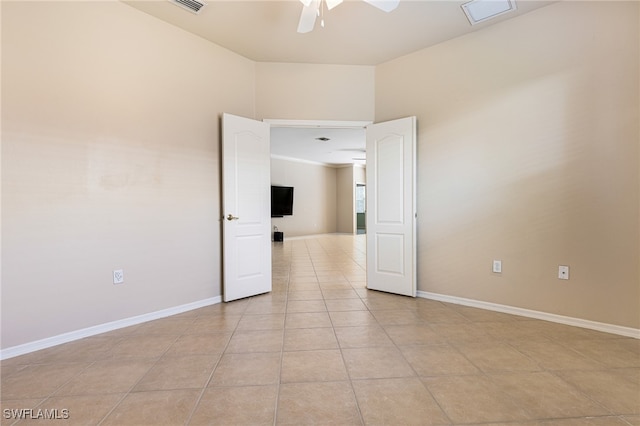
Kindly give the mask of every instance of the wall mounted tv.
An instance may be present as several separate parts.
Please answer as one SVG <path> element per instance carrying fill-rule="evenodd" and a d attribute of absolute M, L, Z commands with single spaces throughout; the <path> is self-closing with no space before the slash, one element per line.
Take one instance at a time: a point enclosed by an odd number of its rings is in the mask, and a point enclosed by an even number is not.
<path fill-rule="evenodd" d="M 275 186 L 271 185 L 271 217 L 281 217 L 291 215 L 293 214 L 293 198 L 294 188 L 285 186 Z"/>

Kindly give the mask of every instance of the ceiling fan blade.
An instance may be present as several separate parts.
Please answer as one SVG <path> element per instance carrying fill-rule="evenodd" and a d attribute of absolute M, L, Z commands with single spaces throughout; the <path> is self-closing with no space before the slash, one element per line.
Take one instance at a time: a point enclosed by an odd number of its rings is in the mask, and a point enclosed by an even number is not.
<path fill-rule="evenodd" d="M 390 12 L 396 9 L 398 5 L 400 0 L 362 0 L 381 10 L 385 12 Z"/>
<path fill-rule="evenodd" d="M 343 2 L 343 0 L 325 0 L 327 7 L 328 11 L 332 9 Z"/>
<path fill-rule="evenodd" d="M 304 6 L 301 15 L 297 31 L 299 33 L 307 33 L 313 30 L 318 13 L 319 6 L 320 4 L 320 0 L 311 0 L 309 6 Z"/>

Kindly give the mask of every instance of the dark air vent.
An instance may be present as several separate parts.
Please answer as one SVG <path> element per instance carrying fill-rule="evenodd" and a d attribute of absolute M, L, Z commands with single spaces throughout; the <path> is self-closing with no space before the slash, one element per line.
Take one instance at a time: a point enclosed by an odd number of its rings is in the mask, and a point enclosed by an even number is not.
<path fill-rule="evenodd" d="M 198 14 L 203 7 L 206 6 L 206 3 L 196 0 L 169 0 L 173 3 L 179 6 L 196 14 Z"/>

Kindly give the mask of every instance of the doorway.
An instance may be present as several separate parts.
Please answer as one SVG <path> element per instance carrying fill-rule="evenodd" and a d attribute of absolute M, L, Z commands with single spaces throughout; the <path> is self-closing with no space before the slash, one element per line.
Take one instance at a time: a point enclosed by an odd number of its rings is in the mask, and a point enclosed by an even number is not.
<path fill-rule="evenodd" d="M 405 118 L 369 125 L 365 128 L 366 140 L 366 148 L 364 152 L 371 156 L 366 172 L 366 203 L 369 216 L 365 219 L 367 235 L 366 242 L 366 284 L 368 289 L 410 296 L 416 296 L 415 184 L 416 158 L 416 117 Z M 238 135 L 252 135 L 256 132 L 239 128 L 230 133 L 231 139 L 238 141 Z M 223 249 L 223 259 L 238 257 L 238 250 L 229 250 Z M 237 220 L 239 227 L 246 219 L 229 214 L 229 221 Z M 222 170 L 230 168 L 235 162 L 224 159 Z M 355 178 L 350 185 L 350 192 L 356 191 Z M 223 197 L 223 210 L 228 210 L 226 198 Z M 353 204 L 350 213 L 352 223 L 355 210 Z M 224 131 L 223 143 L 227 144 L 227 132 Z M 261 233 L 261 237 L 270 235 L 268 231 Z M 247 167 L 247 173 L 252 174 L 252 167 Z M 222 182 L 226 184 L 227 177 L 225 173 Z M 355 196 L 351 196 L 351 203 L 355 203 Z M 269 218 L 267 213 L 260 218 Z M 264 183 L 268 186 L 268 180 L 264 179 Z M 252 161 L 245 162 L 250 166 Z"/>
<path fill-rule="evenodd" d="M 341 177 L 347 176 L 348 194 L 339 195 L 344 185 L 337 185 L 339 198 L 347 200 L 342 205 L 348 206 L 345 218 L 347 225 L 343 232 L 357 235 L 358 231 L 355 192 L 358 188 L 357 182 L 366 183 L 362 190 L 366 193 L 365 208 L 360 209 L 363 219 L 364 227 L 360 226 L 366 234 L 367 280 L 367 288 L 415 297 L 417 292 L 416 263 L 416 146 L 417 140 L 416 117 L 407 117 L 386 122 L 357 126 L 364 130 L 366 145 L 361 157 L 368 159 L 364 179 L 356 179 L 354 173 L 340 173 Z M 315 129 L 323 127 L 324 122 L 314 122 L 309 126 Z M 300 126 L 300 121 L 294 121 L 284 125 Z M 329 142 L 330 138 L 315 137 L 322 142 Z M 271 127 L 284 124 L 271 121 Z M 337 223 L 337 229 L 340 233 L 341 223 Z M 351 166 L 352 171 L 356 168 Z"/>
<path fill-rule="evenodd" d="M 370 122 L 329 121 L 264 120 L 271 125 L 271 161 L 272 167 L 271 184 L 294 187 L 293 216 L 272 219 L 274 226 L 284 233 L 284 238 L 333 233 L 357 235 L 356 216 L 356 183 L 366 183 L 365 165 L 366 161 L 366 127 Z"/>

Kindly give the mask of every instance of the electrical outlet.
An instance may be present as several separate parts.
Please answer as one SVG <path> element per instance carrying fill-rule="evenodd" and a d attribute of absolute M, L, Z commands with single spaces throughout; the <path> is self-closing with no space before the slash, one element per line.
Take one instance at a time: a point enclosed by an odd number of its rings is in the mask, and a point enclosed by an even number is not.
<path fill-rule="evenodd" d="M 502 265 L 501 260 L 493 260 L 493 265 L 492 269 L 494 273 L 501 273 L 502 271 Z"/>
<path fill-rule="evenodd" d="M 122 268 L 118 270 L 113 270 L 113 284 L 122 284 L 124 281 L 124 277 Z"/>
<path fill-rule="evenodd" d="M 569 280 L 569 266 L 561 265 L 560 264 L 558 271 L 558 278 L 561 279 L 565 280 Z"/>

